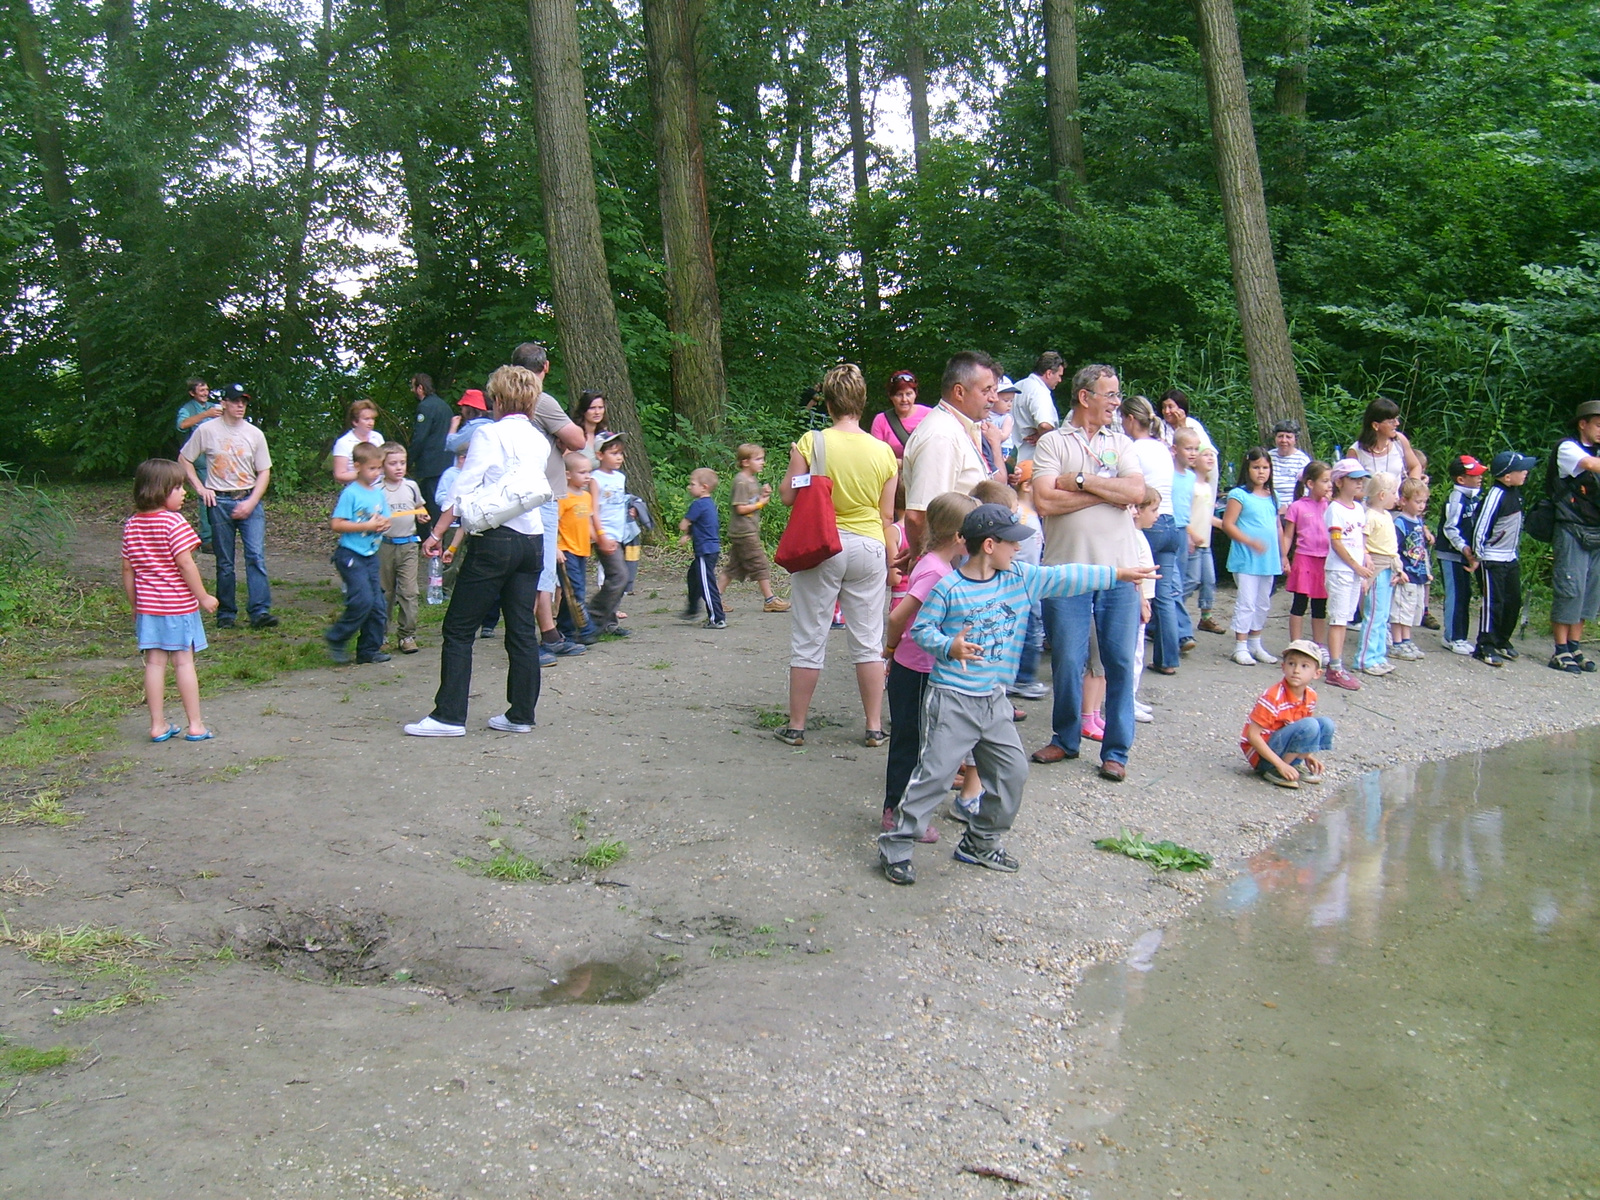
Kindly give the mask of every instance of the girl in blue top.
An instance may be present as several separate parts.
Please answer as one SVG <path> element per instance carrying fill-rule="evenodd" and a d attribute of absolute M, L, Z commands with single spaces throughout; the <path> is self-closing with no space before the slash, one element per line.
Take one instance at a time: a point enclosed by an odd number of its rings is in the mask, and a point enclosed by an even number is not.
<path fill-rule="evenodd" d="M 1274 578 L 1280 573 L 1281 559 L 1278 549 L 1277 508 L 1271 484 L 1272 472 L 1270 451 L 1260 446 L 1246 453 L 1238 485 L 1228 493 L 1222 527 L 1232 541 L 1227 567 L 1236 580 L 1238 594 L 1232 626 L 1237 641 L 1232 660 L 1241 665 L 1277 663 L 1278 658 L 1265 649 L 1260 639 L 1270 612 L 1270 599 Z"/>

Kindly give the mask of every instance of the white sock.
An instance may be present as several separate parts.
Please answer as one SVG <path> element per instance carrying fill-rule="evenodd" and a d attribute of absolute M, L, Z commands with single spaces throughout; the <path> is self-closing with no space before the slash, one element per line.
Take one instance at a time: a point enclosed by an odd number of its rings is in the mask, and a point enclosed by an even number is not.
<path fill-rule="evenodd" d="M 1252 653 L 1266 653 L 1259 636 L 1252 636 L 1247 639 L 1246 646 Z"/>

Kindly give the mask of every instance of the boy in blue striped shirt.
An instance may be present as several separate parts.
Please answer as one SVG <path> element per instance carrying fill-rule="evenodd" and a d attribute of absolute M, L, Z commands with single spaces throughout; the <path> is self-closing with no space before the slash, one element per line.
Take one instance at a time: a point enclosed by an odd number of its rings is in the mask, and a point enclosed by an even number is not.
<path fill-rule="evenodd" d="M 938 581 L 922 607 L 909 635 L 936 659 L 925 696 L 920 759 L 897 809 L 895 827 L 879 837 L 880 863 L 891 884 L 914 884 L 912 851 L 967 753 L 973 754 L 984 790 L 953 857 L 961 862 L 1013 873 L 1020 865 L 999 843 L 1015 820 L 1028 770 L 1027 756 L 1016 731 L 1006 687 L 1015 677 L 1031 605 L 1044 597 L 1071 596 L 1155 577 L 1156 568 L 1067 564 L 1045 567 L 1013 562 L 1018 544 L 1034 534 L 1001 504 L 984 504 L 964 519 L 960 532 L 970 554 L 965 564 Z"/>

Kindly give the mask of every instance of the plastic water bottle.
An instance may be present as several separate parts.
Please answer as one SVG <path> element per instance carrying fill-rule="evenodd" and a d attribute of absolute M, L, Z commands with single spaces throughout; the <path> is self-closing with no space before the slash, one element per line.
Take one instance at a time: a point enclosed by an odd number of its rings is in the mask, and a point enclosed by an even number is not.
<path fill-rule="evenodd" d="M 435 555 L 429 558 L 427 597 L 427 603 L 431 605 L 437 605 L 444 603 L 444 596 L 442 562 L 441 556 Z"/>
<path fill-rule="evenodd" d="M 1333 456 L 1334 462 L 1338 462 L 1343 458 L 1341 445 L 1335 444 Z"/>

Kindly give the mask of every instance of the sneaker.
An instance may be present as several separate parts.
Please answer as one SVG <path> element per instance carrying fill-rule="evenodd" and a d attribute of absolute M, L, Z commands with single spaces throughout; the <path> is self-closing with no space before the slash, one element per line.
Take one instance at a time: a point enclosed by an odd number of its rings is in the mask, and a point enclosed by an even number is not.
<path fill-rule="evenodd" d="M 1430 630 L 1438 630 L 1441 628 L 1439 619 L 1430 611 L 1425 612 L 1421 621 L 1421 627 Z"/>
<path fill-rule="evenodd" d="M 805 729 L 784 728 L 774 732 L 774 737 L 789 746 L 798 747 L 805 746 Z"/>
<path fill-rule="evenodd" d="M 352 654 L 346 647 L 325 641 L 330 659 L 335 665 L 349 665 L 355 660 Z"/>
<path fill-rule="evenodd" d="M 1450 652 L 1463 656 L 1472 656 L 1475 650 L 1474 644 L 1470 641 L 1462 639 L 1452 642 L 1445 643 L 1446 647 Z"/>
<path fill-rule="evenodd" d="M 1390 673 L 1394 670 L 1393 664 L 1386 661 L 1380 661 L 1368 667 L 1361 668 L 1363 673 L 1373 676 L 1384 676 Z"/>
<path fill-rule="evenodd" d="M 1324 776 L 1322 772 L 1303 765 L 1297 768 L 1301 783 L 1317 785 L 1322 784 Z"/>
<path fill-rule="evenodd" d="M 541 647 L 553 655 L 563 657 L 575 657 L 586 653 L 586 645 L 574 640 L 566 639 L 556 643 L 545 642 L 541 643 Z"/>
<path fill-rule="evenodd" d="M 1255 662 L 1260 664 L 1267 665 L 1275 664 L 1280 661 L 1278 657 L 1272 654 L 1263 647 L 1261 650 L 1251 650 L 1250 652 Z"/>
<path fill-rule="evenodd" d="M 842 630 L 846 628 L 845 624 L 842 620 L 831 622 L 830 629 L 833 630 Z"/>
<path fill-rule="evenodd" d="M 1223 634 L 1228 631 L 1210 616 L 1206 615 L 1201 618 L 1196 627 L 1198 630 L 1215 634 Z"/>
<path fill-rule="evenodd" d="M 1103 740 L 1105 732 L 1104 718 L 1101 712 L 1096 711 L 1084 715 L 1081 726 L 1082 737 L 1094 740 Z"/>
<path fill-rule="evenodd" d="M 892 863 L 880 858 L 880 865 L 886 878 L 891 884 L 900 885 L 911 885 L 915 883 L 915 874 L 912 862 L 908 860 L 901 862 Z"/>
<path fill-rule="evenodd" d="M 1257 665 L 1257 661 L 1248 648 L 1244 643 L 1238 643 L 1236 649 L 1232 655 L 1232 661 L 1239 665 L 1248 666 Z"/>
<path fill-rule="evenodd" d="M 232 617 L 218 617 L 215 621 L 215 627 L 218 629 L 233 629 L 237 627 L 236 619 Z"/>
<path fill-rule="evenodd" d="M 555 666 L 559 661 L 558 657 L 542 644 L 539 648 L 539 662 L 542 669 L 546 669 Z"/>
<path fill-rule="evenodd" d="M 1409 640 L 1396 643 L 1392 643 L 1389 649 L 1389 657 L 1407 661 L 1417 661 L 1424 657 L 1424 653 Z"/>
<path fill-rule="evenodd" d="M 391 656 L 380 651 L 370 655 L 357 657 L 357 663 L 363 665 L 381 663 L 391 661 Z"/>
<path fill-rule="evenodd" d="M 791 607 L 790 602 L 781 598 L 775 596 L 766 600 L 763 605 L 763 612 L 770 613 L 781 613 L 789 611 Z"/>
<path fill-rule="evenodd" d="M 496 629 L 492 628 L 483 628 L 479 630 L 479 639 L 493 639 L 496 635 Z"/>
<path fill-rule="evenodd" d="M 487 724 L 489 728 L 497 731 L 509 733 L 529 733 L 535 728 L 533 723 L 522 724 L 511 721 L 503 714 L 497 714 L 488 719 Z"/>
<path fill-rule="evenodd" d="M 959 797 L 952 797 L 944 814 L 950 819 L 963 824 L 970 823 L 976 814 L 978 808 L 975 804 L 969 807 L 961 801 Z"/>
<path fill-rule="evenodd" d="M 681 611 L 677 615 L 678 619 L 685 622 L 698 620 L 700 615 L 698 609 L 686 609 Z"/>
<path fill-rule="evenodd" d="M 1035 681 L 1027 683 L 1014 684 L 1006 689 L 1009 696 L 1020 699 L 1034 701 L 1042 699 L 1051 694 L 1051 687 L 1040 681 Z"/>
<path fill-rule="evenodd" d="M 1361 689 L 1361 683 L 1343 666 L 1328 668 L 1325 677 L 1326 681 L 1329 685 L 1352 691 L 1357 691 Z"/>
<path fill-rule="evenodd" d="M 414 637 L 408 637 L 400 640 L 398 648 L 401 653 L 409 655 L 414 654 L 419 652 L 419 647 Z"/>
<path fill-rule="evenodd" d="M 978 865 L 994 870 L 1010 873 L 1016 872 L 1020 867 L 1020 862 L 998 846 L 984 852 L 971 848 L 964 838 L 954 850 L 952 856 L 955 861 L 972 865 Z"/>
<path fill-rule="evenodd" d="M 726 620 L 716 620 L 708 619 L 703 623 L 703 627 L 709 629 L 725 629 L 727 626 Z"/>
<path fill-rule="evenodd" d="M 1520 653 L 1513 645 L 1507 644 L 1498 648 L 1498 652 L 1501 657 L 1508 661 L 1515 661 L 1521 657 Z"/>
<path fill-rule="evenodd" d="M 1187 654 L 1194 650 L 1198 643 L 1193 637 L 1181 639 L 1179 645 L 1180 653 Z"/>
<path fill-rule="evenodd" d="M 565 640 L 576 643 L 584 647 L 592 646 L 600 641 L 599 631 L 591 629 L 565 638 Z"/>
<path fill-rule="evenodd" d="M 869 748 L 877 748 L 886 745 L 889 739 L 886 733 L 881 730 L 865 730 L 862 746 Z"/>
<path fill-rule="evenodd" d="M 1134 718 L 1137 723 L 1153 723 L 1153 709 L 1149 705 L 1139 701 L 1134 701 Z"/>
<path fill-rule="evenodd" d="M 257 617 L 250 618 L 250 627 L 257 630 L 277 627 L 280 623 L 279 617 L 268 613 Z"/>
<path fill-rule="evenodd" d="M 1262 774 L 1263 779 L 1279 787 L 1290 789 L 1297 789 L 1300 785 L 1298 780 L 1292 780 L 1278 773 L 1277 769 L 1269 766 Z"/>
<path fill-rule="evenodd" d="M 1505 660 L 1498 655 L 1494 650 L 1487 648 L 1474 649 L 1472 657 L 1489 665 L 1498 668 L 1503 666 Z"/>
<path fill-rule="evenodd" d="M 442 723 L 427 715 L 420 721 L 405 725 L 403 730 L 407 735 L 419 737 L 463 737 L 466 731 L 464 726 Z"/>
<path fill-rule="evenodd" d="M 633 636 L 632 631 L 623 628 L 619 625 L 613 624 L 606 627 L 601 630 L 602 634 L 612 637 L 625 638 Z"/>

